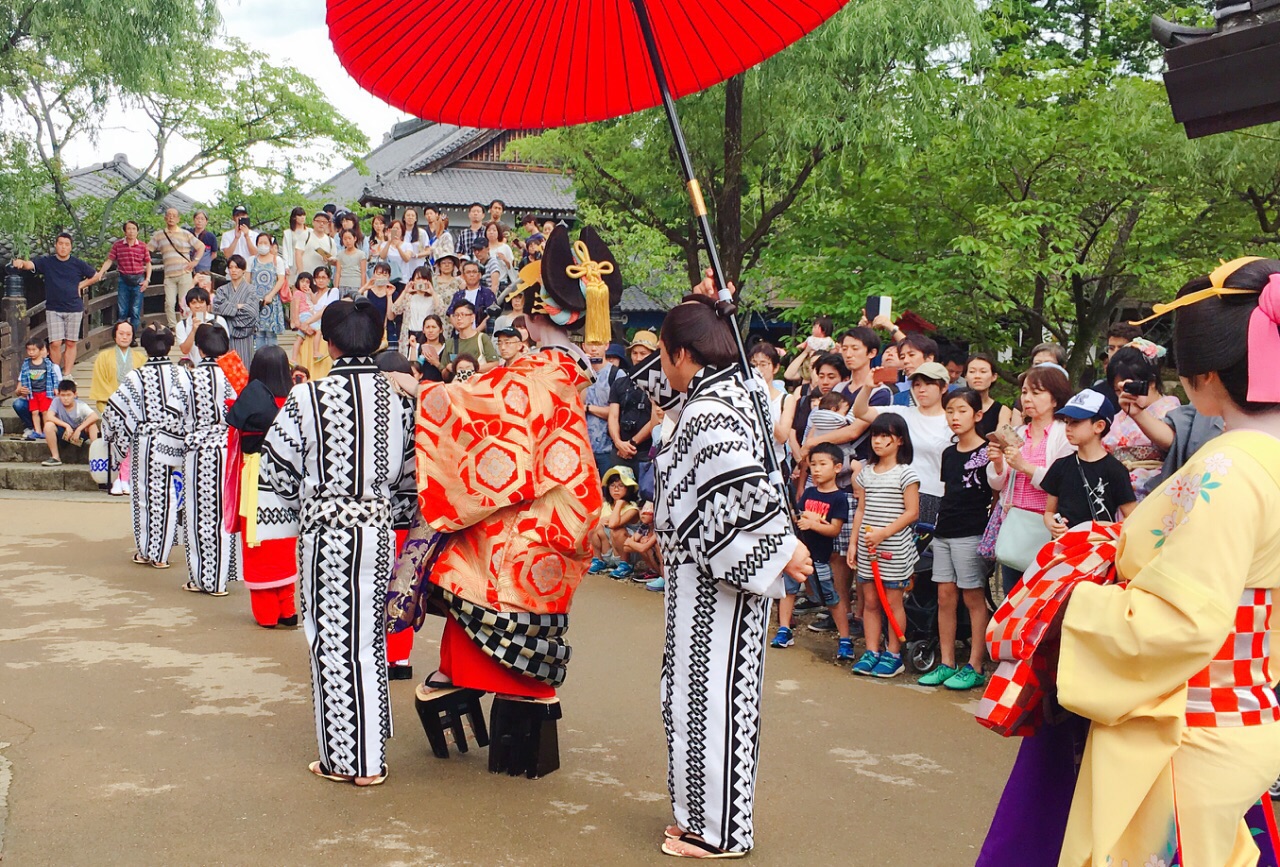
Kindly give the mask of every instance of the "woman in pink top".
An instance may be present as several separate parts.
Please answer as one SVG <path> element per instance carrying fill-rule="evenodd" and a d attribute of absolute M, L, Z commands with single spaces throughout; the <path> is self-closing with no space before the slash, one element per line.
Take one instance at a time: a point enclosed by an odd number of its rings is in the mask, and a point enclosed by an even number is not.
<path fill-rule="evenodd" d="M 988 480 L 993 491 L 1002 491 L 1011 483 L 1013 488 L 1003 499 L 1006 508 L 1022 509 L 1043 516 L 1047 495 L 1039 486 L 1050 466 L 1058 459 L 1073 452 L 1075 448 L 1066 440 L 1066 424 L 1054 419 L 1058 409 L 1065 405 L 1073 395 L 1068 378 L 1057 365 L 1040 365 L 1029 371 L 1023 381 L 1021 394 L 1022 412 L 1026 423 L 1016 430 L 1025 442 L 1020 449 L 1010 448 L 1002 449 L 994 444 L 989 448 L 990 462 L 987 467 Z M 1021 576 L 1014 569 L 1001 565 L 1001 575 L 1006 595 Z"/>

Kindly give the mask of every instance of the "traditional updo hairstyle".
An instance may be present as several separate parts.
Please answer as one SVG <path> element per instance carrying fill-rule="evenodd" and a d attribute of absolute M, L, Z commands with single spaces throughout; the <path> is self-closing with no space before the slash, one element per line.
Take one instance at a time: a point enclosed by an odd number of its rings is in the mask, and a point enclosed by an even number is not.
<path fill-rule="evenodd" d="M 716 300 L 700 295 L 686 295 L 681 302 L 665 315 L 661 330 L 660 339 L 670 357 L 682 350 L 687 351 L 694 362 L 705 367 L 722 368 L 737 363 L 738 356 L 736 342 L 729 323 L 718 314 Z"/>
<path fill-rule="evenodd" d="M 1253 292 L 1209 297 L 1176 310 L 1173 345 L 1179 375 L 1195 382 L 1209 373 L 1217 372 L 1229 397 L 1245 414 L 1257 414 L 1280 410 L 1280 403 L 1248 401 L 1249 373 L 1249 330 L 1250 318 L 1259 305 L 1260 295 Z M 1280 273 L 1280 260 L 1261 259 L 1245 263 L 1223 281 L 1227 287 L 1262 290 L 1273 273 Z M 1209 288 L 1211 284 L 1208 277 L 1199 277 L 1188 282 L 1177 292 L 1179 297 Z"/>
<path fill-rule="evenodd" d="M 343 357 L 372 356 L 381 344 L 384 334 L 382 316 L 368 299 L 358 295 L 354 300 L 344 300 L 329 304 L 324 310 L 321 320 L 321 331 L 324 339 L 337 348 Z"/>

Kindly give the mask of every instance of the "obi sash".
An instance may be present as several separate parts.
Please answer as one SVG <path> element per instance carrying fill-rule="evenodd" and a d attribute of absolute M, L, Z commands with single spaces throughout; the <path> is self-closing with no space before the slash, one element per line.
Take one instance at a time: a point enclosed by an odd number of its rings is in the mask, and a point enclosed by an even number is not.
<path fill-rule="evenodd" d="M 1233 630 L 1208 666 L 1188 681 L 1186 723 L 1193 727 L 1234 727 L 1258 725 L 1280 721 L 1280 703 L 1271 687 L 1270 656 L 1270 634 L 1272 611 L 1272 591 L 1266 588 L 1246 589 L 1238 606 Z"/>

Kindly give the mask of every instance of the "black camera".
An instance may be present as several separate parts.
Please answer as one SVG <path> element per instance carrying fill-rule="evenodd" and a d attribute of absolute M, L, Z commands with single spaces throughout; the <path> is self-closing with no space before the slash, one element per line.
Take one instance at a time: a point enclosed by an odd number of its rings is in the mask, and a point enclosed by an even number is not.
<path fill-rule="evenodd" d="M 1153 381 L 1150 379 L 1132 379 L 1124 383 L 1123 388 L 1124 393 L 1131 395 L 1140 397 L 1148 394 Z"/>
<path fill-rule="evenodd" d="M 243 216 L 238 220 L 239 225 L 248 227 L 250 224 L 250 220 L 247 216 Z"/>

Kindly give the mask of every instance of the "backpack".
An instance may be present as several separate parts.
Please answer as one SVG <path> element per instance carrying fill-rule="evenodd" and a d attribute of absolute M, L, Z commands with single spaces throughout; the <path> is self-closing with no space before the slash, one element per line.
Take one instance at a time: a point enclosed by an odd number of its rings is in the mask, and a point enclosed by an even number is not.
<path fill-rule="evenodd" d="M 619 402 L 619 432 L 622 439 L 630 441 L 650 420 L 652 412 L 650 399 L 646 392 L 628 378 L 624 378 Z"/>

